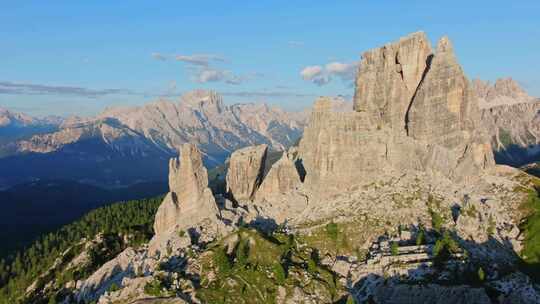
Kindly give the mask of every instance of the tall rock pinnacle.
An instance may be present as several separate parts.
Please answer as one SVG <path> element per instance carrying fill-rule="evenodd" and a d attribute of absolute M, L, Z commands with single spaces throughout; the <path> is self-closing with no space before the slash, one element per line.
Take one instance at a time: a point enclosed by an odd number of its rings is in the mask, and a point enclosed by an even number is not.
<path fill-rule="evenodd" d="M 452 44 L 446 36 L 439 40 L 436 52 L 424 80 L 420 85 L 408 112 L 408 127 L 409 135 L 416 139 L 427 141 L 431 143 L 436 143 L 448 148 L 453 148 L 464 142 L 466 138 L 473 129 L 472 121 L 479 118 L 478 104 L 473 95 L 468 81 L 454 54 Z"/>
<path fill-rule="evenodd" d="M 213 222 L 217 222 L 217 215 L 219 211 L 212 193 L 208 186 L 208 177 L 206 168 L 203 165 L 200 151 L 193 144 L 186 144 L 182 146 L 180 160 L 174 159 L 170 161 L 170 168 L 169 179 L 170 191 L 165 198 L 158 210 L 155 218 L 154 227 L 156 234 L 167 232 L 172 229 L 181 230 L 187 229 L 196 225 L 207 219 Z"/>

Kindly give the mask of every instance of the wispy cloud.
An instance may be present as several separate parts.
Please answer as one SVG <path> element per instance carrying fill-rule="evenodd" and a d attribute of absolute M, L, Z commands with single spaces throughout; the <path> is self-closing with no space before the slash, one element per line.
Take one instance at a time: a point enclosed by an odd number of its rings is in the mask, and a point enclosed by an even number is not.
<path fill-rule="evenodd" d="M 177 55 L 175 56 L 175 60 L 183 62 L 194 65 L 207 67 L 209 66 L 211 62 L 225 62 L 225 59 L 221 56 L 210 54 L 194 54 L 192 55 Z"/>
<path fill-rule="evenodd" d="M 333 80 L 336 77 L 340 78 L 343 82 L 350 85 L 355 76 L 358 65 L 358 62 L 347 63 L 335 62 L 330 62 L 324 66 L 324 67 L 320 65 L 308 66 L 304 68 L 300 71 L 300 75 L 304 81 L 310 81 L 319 86 L 322 86 L 327 84 Z"/>
<path fill-rule="evenodd" d="M 0 81 L 0 94 L 15 95 L 58 95 L 77 96 L 91 98 L 102 97 L 100 96 L 122 94 L 131 95 L 140 94 L 130 90 L 117 88 L 99 89 L 93 89 L 81 87 L 67 86 L 59 86 L 25 83 L 20 83 L 4 81 Z"/>
<path fill-rule="evenodd" d="M 264 76 L 260 73 L 251 73 L 244 75 L 239 75 L 227 69 L 216 67 L 215 64 L 220 63 L 227 63 L 228 61 L 223 56 L 212 54 L 202 54 L 180 55 L 169 56 L 161 53 L 152 53 L 151 55 L 154 59 L 162 61 L 173 59 L 176 61 L 187 64 L 187 68 L 190 72 L 192 81 L 198 83 L 221 82 L 232 85 L 237 85 L 253 79 Z"/>

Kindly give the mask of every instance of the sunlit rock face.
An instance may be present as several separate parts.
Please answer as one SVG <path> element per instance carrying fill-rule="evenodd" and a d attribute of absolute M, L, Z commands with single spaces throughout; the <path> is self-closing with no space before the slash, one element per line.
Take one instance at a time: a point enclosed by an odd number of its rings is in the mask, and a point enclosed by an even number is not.
<path fill-rule="evenodd" d="M 256 192 L 262 181 L 264 170 L 266 157 L 268 149 L 268 145 L 257 145 L 259 146 L 248 147 L 235 151 L 231 156 L 229 164 L 229 168 L 226 176 L 227 190 L 228 194 L 236 201 L 241 202 L 252 200 Z"/>
<path fill-rule="evenodd" d="M 405 115 L 428 66 L 432 50 L 427 36 L 422 32 L 417 32 L 382 47 L 364 52 L 356 80 L 356 87 L 354 101 L 354 110 L 360 112 L 367 112 L 373 123 L 379 127 L 387 126 L 395 132 L 400 133 L 405 132 Z"/>
<path fill-rule="evenodd" d="M 454 54 L 451 42 L 445 36 L 440 40 L 434 53 L 425 34 L 418 32 L 374 50 L 364 53 L 357 76 L 354 102 L 354 112 L 332 112 L 331 99 L 321 98 L 316 101 L 311 118 L 299 147 L 299 154 L 306 171 L 306 184 L 316 188 L 322 185 L 332 188 L 345 189 L 356 184 L 369 181 L 385 172 L 411 170 L 440 174 L 455 180 L 473 179 L 484 169 L 493 165 L 494 161 L 487 133 L 479 122 L 480 116 L 478 102 L 465 75 Z"/>

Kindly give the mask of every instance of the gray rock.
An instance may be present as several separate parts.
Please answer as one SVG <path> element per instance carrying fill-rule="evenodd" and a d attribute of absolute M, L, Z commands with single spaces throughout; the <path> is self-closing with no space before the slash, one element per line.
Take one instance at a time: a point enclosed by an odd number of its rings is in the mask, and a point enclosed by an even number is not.
<path fill-rule="evenodd" d="M 264 170 L 268 146 L 263 144 L 258 146 L 248 147 L 235 151 L 231 156 L 228 170 L 226 178 L 227 191 L 237 202 L 244 202 L 252 200 L 262 181 Z"/>

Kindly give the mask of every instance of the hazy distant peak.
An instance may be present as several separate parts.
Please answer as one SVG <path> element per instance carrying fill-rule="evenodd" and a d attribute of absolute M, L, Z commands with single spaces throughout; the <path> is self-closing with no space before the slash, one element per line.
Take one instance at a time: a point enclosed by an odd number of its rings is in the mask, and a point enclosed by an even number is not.
<path fill-rule="evenodd" d="M 14 112 L 9 110 L 5 108 L 0 107 L 0 127 L 10 125 L 12 124 L 18 126 L 26 126 L 39 123 L 38 122 L 35 118 L 34 118 L 30 116 L 23 113 Z"/>
<path fill-rule="evenodd" d="M 180 104 L 191 107 L 203 109 L 214 109 L 221 113 L 224 107 L 223 103 L 223 99 L 221 95 L 214 91 L 198 89 L 186 93 L 181 96 L 180 100 Z"/>
<path fill-rule="evenodd" d="M 500 78 L 496 80 L 494 84 L 478 79 L 474 79 L 472 82 L 472 87 L 479 99 L 479 106 L 482 108 L 488 108 L 496 106 L 507 105 L 531 102 L 533 102 L 537 99 L 528 94 L 519 84 L 519 83 L 510 77 L 505 78 Z"/>

